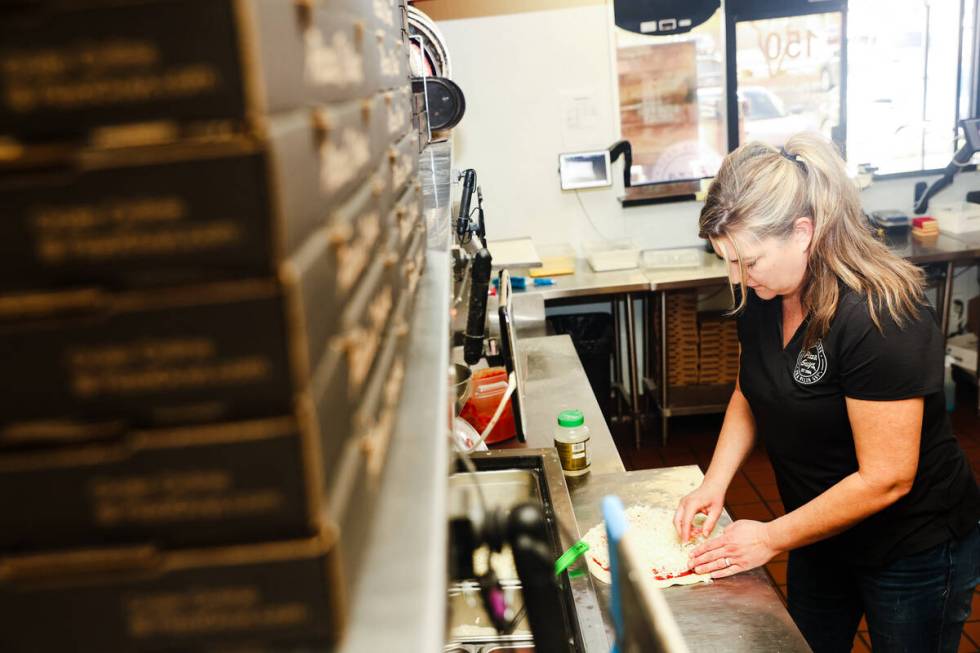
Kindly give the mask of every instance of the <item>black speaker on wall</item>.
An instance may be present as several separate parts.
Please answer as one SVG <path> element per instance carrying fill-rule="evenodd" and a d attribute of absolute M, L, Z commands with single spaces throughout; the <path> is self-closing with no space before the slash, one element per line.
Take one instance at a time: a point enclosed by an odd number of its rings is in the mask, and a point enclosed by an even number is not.
<path fill-rule="evenodd" d="M 708 20 L 720 8 L 720 0 L 614 0 L 615 23 L 620 28 L 641 34 L 656 35 L 669 35 L 685 33 Z"/>

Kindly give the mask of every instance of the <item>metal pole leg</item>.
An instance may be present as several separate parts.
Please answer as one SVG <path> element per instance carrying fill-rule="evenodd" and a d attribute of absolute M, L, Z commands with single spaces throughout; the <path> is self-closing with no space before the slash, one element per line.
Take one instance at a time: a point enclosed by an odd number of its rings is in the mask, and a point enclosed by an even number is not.
<path fill-rule="evenodd" d="M 635 433 L 635 447 L 640 448 L 641 429 L 639 405 L 638 364 L 636 353 L 636 340 L 633 304 L 633 296 L 627 294 L 625 300 L 626 304 L 627 338 L 627 352 L 628 358 L 627 362 L 630 378 L 630 411 Z"/>
<path fill-rule="evenodd" d="M 645 419 L 649 412 L 649 394 L 647 388 L 647 379 L 652 375 L 651 355 L 652 337 L 650 331 L 650 324 L 649 315 L 650 305 L 648 301 L 649 293 L 643 293 L 640 298 L 640 327 L 643 346 L 642 359 L 641 357 L 642 365 L 639 370 L 640 386 L 640 390 L 643 396 L 643 417 Z"/>
<path fill-rule="evenodd" d="M 621 356 L 622 348 L 620 329 L 621 325 L 619 311 L 619 304 L 617 299 L 611 300 L 611 307 L 613 319 L 614 341 L 613 364 L 613 383 L 611 384 L 612 394 L 616 404 L 616 414 L 618 418 L 622 418 L 622 405 L 620 388 L 623 381 L 621 365 Z"/>
<path fill-rule="evenodd" d="M 946 266 L 945 276 L 941 304 L 939 307 L 941 319 L 941 327 L 944 343 L 949 330 L 949 319 L 952 300 L 952 295 L 954 275 L 953 272 L 954 265 L 951 260 Z"/>

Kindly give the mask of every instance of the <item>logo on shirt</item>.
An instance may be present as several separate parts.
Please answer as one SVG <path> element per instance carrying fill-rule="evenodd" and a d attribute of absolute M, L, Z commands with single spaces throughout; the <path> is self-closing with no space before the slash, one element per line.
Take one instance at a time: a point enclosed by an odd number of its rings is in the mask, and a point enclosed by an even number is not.
<path fill-rule="evenodd" d="M 822 341 L 818 341 L 815 345 L 806 350 L 801 352 L 797 360 L 793 375 L 795 381 L 803 385 L 811 385 L 816 383 L 822 379 L 826 373 L 828 368 L 828 363 Z"/>

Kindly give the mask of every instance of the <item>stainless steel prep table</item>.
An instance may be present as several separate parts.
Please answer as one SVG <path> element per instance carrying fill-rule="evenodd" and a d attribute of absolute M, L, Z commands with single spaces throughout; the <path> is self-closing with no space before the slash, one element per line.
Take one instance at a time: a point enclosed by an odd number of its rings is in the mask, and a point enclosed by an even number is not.
<path fill-rule="evenodd" d="M 811 650 L 786 610 L 762 567 L 707 584 L 669 587 L 663 590 L 663 594 L 692 653 L 715 651 L 729 653 L 755 653 L 759 651 L 806 652 Z M 626 506 L 638 503 L 675 509 L 678 501 L 685 493 L 698 486 L 703 476 L 696 465 L 591 476 L 585 483 L 571 491 L 573 506 L 580 531 L 584 532 L 601 521 L 600 501 L 604 495 L 617 494 Z M 600 600 L 603 618 L 611 639 L 612 627 L 608 619 L 609 586 L 592 579 Z M 726 510 L 720 523 L 726 526 L 732 522 Z"/>
<path fill-rule="evenodd" d="M 525 410 L 528 429 L 527 442 L 522 443 L 512 440 L 490 446 L 496 452 L 517 449 L 553 449 L 553 432 L 558 412 L 575 407 L 582 411 L 591 434 L 592 459 L 591 472 L 581 477 L 564 479 L 573 500 L 578 487 L 584 487 L 593 474 L 625 475 L 625 468 L 570 337 L 566 335 L 518 339 L 518 347 L 527 357 L 527 378 L 525 388 Z M 589 653 L 597 652 L 606 653 L 611 646 L 603 638 L 604 623 L 592 592 L 580 589 L 573 583 L 573 595 L 579 607 L 580 628 Z M 581 522 L 576 512 L 575 520 L 580 526 Z"/>
<path fill-rule="evenodd" d="M 512 440 L 492 446 L 496 449 L 521 448 L 553 448 L 553 433 L 558 413 L 567 409 L 580 409 L 590 430 L 592 455 L 591 473 L 625 472 L 625 468 L 569 335 L 560 335 L 519 339 L 519 347 L 527 356 L 526 406 L 527 442 L 522 443 Z M 571 478 L 569 484 L 570 490 L 577 479 Z"/>
<path fill-rule="evenodd" d="M 594 272 L 585 259 L 577 259 L 574 274 L 557 276 L 552 279 L 554 286 L 537 286 L 529 285 L 527 291 L 541 294 L 546 302 L 553 304 L 569 304 L 591 299 L 611 302 L 614 327 L 614 388 L 618 399 L 625 399 L 629 407 L 629 416 L 633 424 L 635 440 L 638 447 L 641 435 L 640 385 L 641 381 L 637 353 L 637 337 L 634 316 L 634 300 L 641 299 L 640 330 L 645 334 L 645 298 L 649 290 L 649 282 L 641 269 L 601 272 Z M 625 322 L 626 371 L 622 369 L 623 347 L 620 325 Z"/>
<path fill-rule="evenodd" d="M 977 263 L 977 259 L 980 258 L 980 231 L 974 231 L 957 234 L 941 234 L 960 242 L 972 250 L 973 258 L 973 263 Z M 980 368 L 978 368 L 975 379 L 980 387 Z M 980 393 L 978 393 L 977 413 L 980 414 Z M 980 343 L 978 343 L 978 355 L 980 355 Z"/>
<path fill-rule="evenodd" d="M 953 272 L 956 264 L 973 264 L 980 253 L 980 247 L 946 234 L 940 234 L 935 239 L 921 240 L 911 236 L 899 243 L 891 243 L 891 251 L 917 265 L 934 264 L 945 264 L 944 283 L 937 307 L 941 320 L 941 328 L 944 335 L 948 333 L 949 315 L 952 299 Z"/>

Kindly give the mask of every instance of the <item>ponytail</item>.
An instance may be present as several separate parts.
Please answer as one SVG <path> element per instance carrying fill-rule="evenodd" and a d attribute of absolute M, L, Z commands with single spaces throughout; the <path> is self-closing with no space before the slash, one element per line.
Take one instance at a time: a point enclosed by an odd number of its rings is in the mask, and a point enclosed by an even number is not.
<path fill-rule="evenodd" d="M 700 236 L 715 241 L 724 235 L 735 250 L 734 255 L 740 267 L 741 298 L 732 312 L 743 310 L 746 301 L 745 270 L 733 233 L 749 233 L 761 239 L 767 237 L 788 238 L 798 217 L 811 217 L 814 230 L 809 249 L 808 265 L 801 296 L 802 308 L 810 317 L 803 345 L 809 347 L 826 334 L 835 315 L 839 299 L 839 282 L 866 297 L 871 317 L 877 327 L 881 329 L 880 314 L 884 309 L 899 326 L 913 317 L 924 299 L 923 276 L 920 269 L 891 253 L 883 243 L 875 239 L 865 222 L 857 190 L 846 174 L 844 163 L 832 144 L 817 134 L 801 133 L 792 137 L 779 149 L 757 142 L 748 143 L 731 152 L 724 160 L 717 176 L 709 188 L 699 222 Z"/>

